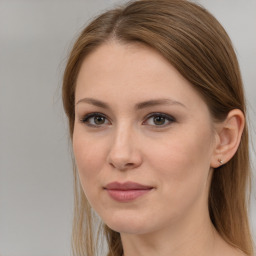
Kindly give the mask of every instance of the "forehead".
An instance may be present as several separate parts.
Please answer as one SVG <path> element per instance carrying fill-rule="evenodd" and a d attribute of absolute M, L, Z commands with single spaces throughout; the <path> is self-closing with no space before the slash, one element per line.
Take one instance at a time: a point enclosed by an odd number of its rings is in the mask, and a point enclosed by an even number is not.
<path fill-rule="evenodd" d="M 161 55 L 157 51 L 150 47 L 140 43 L 120 43 L 115 41 L 111 41 L 101 45 L 97 48 L 86 57 L 83 62 L 78 76 L 78 81 L 81 76 L 91 74 L 97 70 L 102 71 L 97 75 L 106 75 L 115 73 L 114 79 L 120 75 L 124 76 L 126 74 L 132 74 L 135 79 L 137 76 L 154 70 L 155 72 L 164 71 L 164 68 L 170 69 L 172 67 L 166 59 Z"/>
<path fill-rule="evenodd" d="M 160 54 L 155 50 L 142 44 L 124 44 L 116 42 L 108 42 L 99 47 L 85 58 L 81 66 L 77 79 L 76 94 L 76 101 L 84 97 L 90 97 L 97 98 L 101 100 L 111 100 L 113 104 L 125 102 L 134 103 L 138 101 L 143 101 L 154 98 L 163 98 L 169 97 L 177 101 L 182 101 L 192 105 L 202 100 L 201 98 L 188 81 Z"/>

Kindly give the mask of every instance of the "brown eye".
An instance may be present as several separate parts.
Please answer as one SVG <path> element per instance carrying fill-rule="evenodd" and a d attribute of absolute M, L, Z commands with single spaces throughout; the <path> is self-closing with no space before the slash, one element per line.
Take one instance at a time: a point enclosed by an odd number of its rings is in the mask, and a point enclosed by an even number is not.
<path fill-rule="evenodd" d="M 161 116 L 157 116 L 153 118 L 153 121 L 155 125 L 164 125 L 166 120 L 166 118 Z"/>
<path fill-rule="evenodd" d="M 155 126 L 155 127 L 159 126 L 159 128 L 167 126 L 175 122 L 175 118 L 169 115 L 162 113 L 153 113 L 149 115 L 143 123 L 145 125 Z"/>
<path fill-rule="evenodd" d="M 99 127 L 103 126 L 108 125 L 110 124 L 109 120 L 105 117 L 106 116 L 100 113 L 91 113 L 87 115 L 84 118 L 80 120 L 81 122 L 86 124 L 88 126 L 95 127 Z"/>
<path fill-rule="evenodd" d="M 105 117 L 99 116 L 95 116 L 94 118 L 94 122 L 96 125 L 100 125 L 104 124 L 105 120 Z"/>

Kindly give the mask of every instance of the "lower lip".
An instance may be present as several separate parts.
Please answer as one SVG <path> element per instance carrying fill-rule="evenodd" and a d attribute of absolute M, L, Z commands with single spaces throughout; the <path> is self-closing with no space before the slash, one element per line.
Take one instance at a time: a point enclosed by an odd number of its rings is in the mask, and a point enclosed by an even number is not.
<path fill-rule="evenodd" d="M 151 189 L 137 190 L 112 190 L 108 189 L 107 191 L 110 196 L 110 197 L 119 202 L 128 202 L 137 199 L 137 198 L 142 196 L 151 191 Z"/>

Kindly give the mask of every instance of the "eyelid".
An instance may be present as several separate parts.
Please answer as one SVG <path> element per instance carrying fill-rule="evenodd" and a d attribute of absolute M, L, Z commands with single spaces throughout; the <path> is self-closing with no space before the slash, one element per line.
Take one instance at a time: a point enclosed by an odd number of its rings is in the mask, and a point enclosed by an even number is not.
<path fill-rule="evenodd" d="M 171 115 L 160 112 L 153 112 L 151 113 L 150 113 L 145 117 L 143 123 L 142 121 L 142 125 L 148 125 L 152 127 L 159 128 L 163 128 L 169 125 L 174 122 L 176 122 L 176 119 L 172 116 Z M 93 112 L 91 113 L 86 114 L 81 118 L 79 119 L 80 121 L 88 126 L 92 127 L 99 128 L 106 125 L 112 124 L 110 120 L 105 114 L 98 112 Z M 154 125 L 146 124 L 147 121 L 151 118 L 155 117 L 157 116 L 164 117 L 168 122 L 167 124 L 159 125 Z M 91 124 L 87 121 L 91 118 L 95 117 L 96 116 L 104 117 L 109 123 L 107 124 L 98 125 L 96 124 Z"/>
<path fill-rule="evenodd" d="M 149 125 L 152 126 L 159 128 L 162 128 L 167 126 L 174 122 L 176 122 L 176 120 L 173 116 L 160 112 L 153 112 L 149 114 L 145 117 L 145 121 L 143 121 L 143 124 L 145 124 L 145 122 L 149 119 L 153 117 L 158 116 L 166 118 L 166 120 L 170 121 L 169 122 L 168 124 L 160 125 Z"/>
<path fill-rule="evenodd" d="M 87 121 L 91 118 L 97 116 L 103 117 L 111 124 L 110 120 L 109 119 L 105 114 L 98 112 L 93 112 L 91 113 L 86 114 L 81 118 L 79 119 L 80 121 L 81 122 L 87 125 L 87 126 L 99 128 L 105 125 L 107 124 L 100 125 L 97 125 L 91 124 L 88 122 Z"/>

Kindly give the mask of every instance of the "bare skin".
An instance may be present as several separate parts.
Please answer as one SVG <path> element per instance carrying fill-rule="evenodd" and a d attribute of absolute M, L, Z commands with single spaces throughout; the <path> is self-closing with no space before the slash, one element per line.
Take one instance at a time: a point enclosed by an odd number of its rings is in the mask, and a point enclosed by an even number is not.
<path fill-rule="evenodd" d="M 84 60 L 78 76 L 75 98 L 76 103 L 75 112 L 76 117 L 73 138 L 73 148 L 83 189 L 91 205 L 103 220 L 111 229 L 120 232 L 125 256 L 182 256 L 242 256 L 243 254 L 226 243 L 217 233 L 210 220 L 208 208 L 208 194 L 212 173 L 220 164 L 219 158 L 225 163 L 234 155 L 239 144 L 244 122 L 243 114 L 238 110 L 231 111 L 223 123 L 214 124 L 206 104 L 188 81 L 156 51 L 145 46 L 135 44 L 123 45 L 116 42 L 108 42 L 97 49 Z M 124 183 L 128 181 L 142 184 L 150 187 L 146 193 L 131 200 L 113 199 L 108 192 L 107 185 L 112 182 Z"/>

